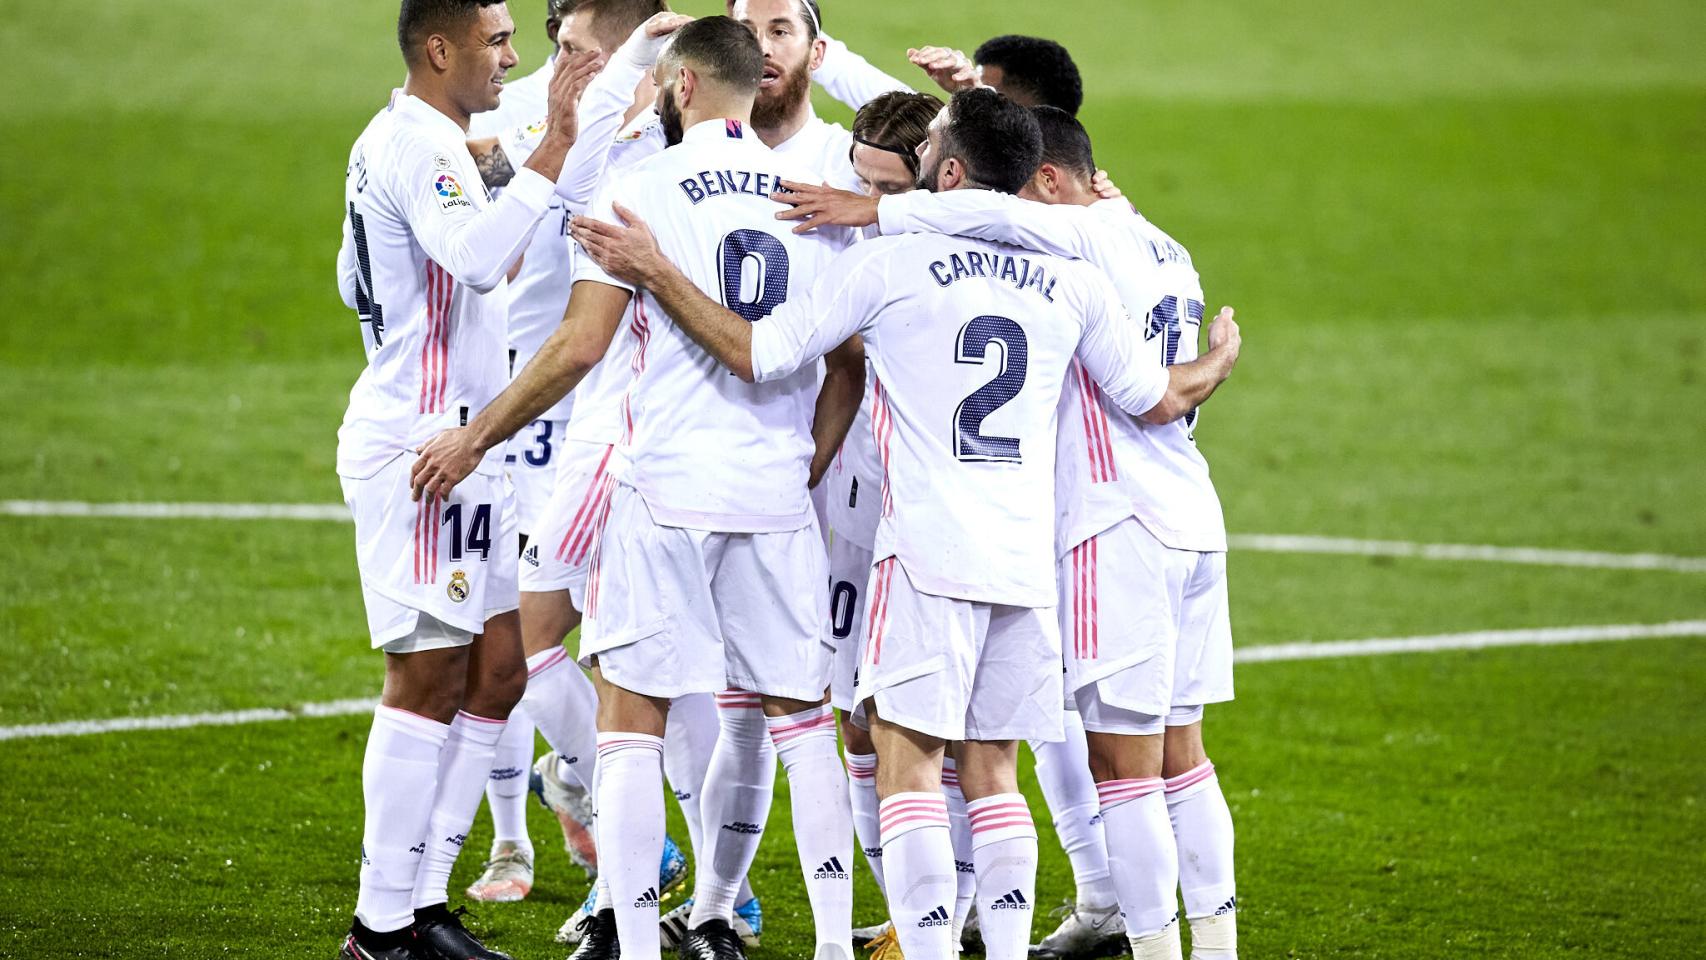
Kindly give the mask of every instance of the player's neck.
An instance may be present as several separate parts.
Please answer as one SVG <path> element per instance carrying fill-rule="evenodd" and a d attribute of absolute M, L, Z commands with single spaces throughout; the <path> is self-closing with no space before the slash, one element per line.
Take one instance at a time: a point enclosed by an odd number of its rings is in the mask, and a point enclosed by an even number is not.
<path fill-rule="evenodd" d="M 682 129 L 685 131 L 705 122 L 728 119 L 736 120 L 749 127 L 751 126 L 751 107 L 749 103 L 712 101 L 702 104 L 696 103 L 682 112 Z"/>
<path fill-rule="evenodd" d="M 420 82 L 412 75 L 406 80 L 403 90 L 404 94 L 416 97 L 434 108 L 456 123 L 466 132 L 471 120 L 471 116 L 456 106 L 453 100 L 440 89 L 433 89 L 427 84 Z"/>
<path fill-rule="evenodd" d="M 786 142 L 802 130 L 815 115 L 810 101 L 808 97 L 779 124 L 769 127 L 753 127 L 762 143 L 773 149 Z"/>

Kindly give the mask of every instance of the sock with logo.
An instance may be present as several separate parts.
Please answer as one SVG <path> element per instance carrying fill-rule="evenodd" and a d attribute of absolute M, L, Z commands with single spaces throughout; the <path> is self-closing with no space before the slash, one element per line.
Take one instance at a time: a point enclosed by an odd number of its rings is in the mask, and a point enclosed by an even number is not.
<path fill-rule="evenodd" d="M 1180 951 L 1176 893 L 1180 866 L 1168 819 L 1161 778 L 1112 779 L 1098 784 L 1111 870 L 1135 955 L 1145 957 L 1176 957 Z"/>
<path fill-rule="evenodd" d="M 485 783 L 489 776 L 498 742 L 506 726 L 505 720 L 480 717 L 460 710 L 449 727 L 445 744 L 440 754 L 439 771 L 428 823 L 427 844 L 414 884 L 412 906 L 417 909 L 447 902 L 449 875 L 478 811 Z"/>
<path fill-rule="evenodd" d="M 879 813 L 889 910 L 903 955 L 909 960 L 954 960 L 958 954 L 951 935 L 953 903 L 956 883 L 946 801 L 942 793 L 897 792 L 881 801 Z"/>
<path fill-rule="evenodd" d="M 877 763 L 876 754 L 856 754 L 849 751 L 845 756 L 850 798 L 850 807 L 856 836 L 880 892 L 886 895 L 880 832 L 878 828 L 878 801 L 875 782 Z"/>
<path fill-rule="evenodd" d="M 637 732 L 600 732 L 597 739 L 598 842 L 601 880 L 606 880 L 615 915 L 618 938 L 624 954 L 635 957 L 660 956 L 658 869 L 663 847 L 665 820 L 661 763 L 663 738 Z"/>
<path fill-rule="evenodd" d="M 976 895 L 980 926 L 988 960 L 1023 960 L 1028 956 L 1038 855 L 1037 833 L 1023 794 L 1009 793 L 980 798 L 967 803 L 972 833 L 972 856 L 976 872 Z"/>
<path fill-rule="evenodd" d="M 597 747 L 596 713 L 597 701 L 591 682 L 565 648 L 557 646 L 527 657 L 528 679 L 520 706 L 561 760 L 557 768 L 560 775 L 588 791 L 593 789 L 592 767 Z"/>
<path fill-rule="evenodd" d="M 941 775 L 942 791 L 947 804 L 950 830 L 950 840 L 953 850 L 956 873 L 956 894 L 952 912 L 953 920 L 951 935 L 956 944 L 961 943 L 964 927 L 976 899 L 977 881 L 972 851 L 972 832 L 965 798 L 959 783 L 956 760 L 945 756 Z"/>
<path fill-rule="evenodd" d="M 770 736 L 788 779 L 793 829 L 815 927 L 819 957 L 830 956 L 825 947 L 839 947 L 839 956 L 852 960 L 851 939 L 853 836 L 849 794 L 837 746 L 837 735 L 833 707 L 824 704 L 796 713 L 767 719 Z"/>
<path fill-rule="evenodd" d="M 1064 740 L 1059 742 L 1030 741 L 1035 761 L 1036 775 L 1060 842 L 1072 865 L 1076 889 L 1075 906 L 1082 911 L 1101 914 L 1118 904 L 1109 872 L 1107 854 L 1095 783 L 1089 769 L 1087 740 L 1080 714 L 1075 710 L 1065 710 L 1063 716 Z"/>
<path fill-rule="evenodd" d="M 688 921 L 692 929 L 712 919 L 730 920 L 738 892 L 761 839 L 773 797 L 776 756 L 757 694 L 733 689 L 715 695 L 720 730 L 701 794 L 705 854 L 695 866 L 694 906 Z"/>
<path fill-rule="evenodd" d="M 1181 892 L 1192 933 L 1192 960 L 1233 960 L 1236 956 L 1236 895 L 1233 854 L 1234 836 L 1232 819 L 1212 763 L 1205 760 L 1201 765 L 1166 781 L 1165 792 L 1167 809 L 1177 847 Z"/>
<path fill-rule="evenodd" d="M 356 916 L 365 927 L 381 933 L 403 929 L 413 922 L 412 895 L 423 853 L 431 808 L 419 799 L 434 794 L 441 754 L 450 726 L 404 710 L 379 705 L 375 711 L 362 766 L 364 817 L 360 879 Z"/>
<path fill-rule="evenodd" d="M 666 782 L 676 798 L 687 827 L 693 860 L 696 864 L 704 858 L 702 827 L 701 797 L 717 736 L 717 718 L 713 699 L 709 694 L 699 693 L 675 698 L 670 705 L 664 739 L 663 768 Z"/>
<path fill-rule="evenodd" d="M 494 834 L 492 850 L 495 855 L 499 845 L 505 843 L 513 844 L 531 860 L 534 852 L 526 828 L 526 805 L 530 769 L 533 759 L 535 727 L 519 710 L 511 716 L 496 747 L 492 769 L 486 788 L 486 799 L 491 812 Z"/>

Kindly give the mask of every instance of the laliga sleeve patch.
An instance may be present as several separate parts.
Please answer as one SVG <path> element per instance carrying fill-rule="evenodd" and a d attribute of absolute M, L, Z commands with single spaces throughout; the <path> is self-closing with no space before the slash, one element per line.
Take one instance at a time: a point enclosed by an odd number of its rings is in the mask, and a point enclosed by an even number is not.
<path fill-rule="evenodd" d="M 434 180 L 434 188 L 442 211 L 449 212 L 459 207 L 473 207 L 472 203 L 466 196 L 460 183 L 452 173 L 445 172 L 437 175 Z"/>

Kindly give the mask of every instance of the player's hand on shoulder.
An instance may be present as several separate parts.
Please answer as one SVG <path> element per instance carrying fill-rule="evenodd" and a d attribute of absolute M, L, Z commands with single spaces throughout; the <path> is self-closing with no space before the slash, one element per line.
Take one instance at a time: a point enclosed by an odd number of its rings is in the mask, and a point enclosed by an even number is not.
<path fill-rule="evenodd" d="M 908 57 L 912 63 L 922 69 L 945 91 L 951 94 L 975 88 L 980 82 L 979 70 L 961 50 L 935 46 L 908 49 Z"/>
<path fill-rule="evenodd" d="M 613 224 L 585 216 L 575 216 L 571 222 L 571 236 L 600 267 L 611 277 L 637 287 L 647 286 L 667 264 L 651 230 L 638 215 L 618 203 L 612 206 L 621 224 Z"/>
<path fill-rule="evenodd" d="M 836 226 L 858 228 L 878 223 L 878 199 L 824 185 L 782 180 L 782 190 L 772 194 L 771 199 L 789 206 L 775 215 L 778 220 L 799 221 L 792 232 L 802 234 L 821 227 Z"/>
<path fill-rule="evenodd" d="M 1100 199 L 1105 200 L 1119 199 L 1123 197 L 1123 192 L 1111 179 L 1106 170 L 1098 169 L 1093 176 L 1091 185 L 1092 189 Z"/>
<path fill-rule="evenodd" d="M 418 458 L 411 468 L 412 499 L 417 502 L 426 494 L 447 498 L 456 485 L 477 468 L 485 452 L 474 443 L 472 433 L 466 426 L 443 431 L 435 436 L 417 451 Z"/>

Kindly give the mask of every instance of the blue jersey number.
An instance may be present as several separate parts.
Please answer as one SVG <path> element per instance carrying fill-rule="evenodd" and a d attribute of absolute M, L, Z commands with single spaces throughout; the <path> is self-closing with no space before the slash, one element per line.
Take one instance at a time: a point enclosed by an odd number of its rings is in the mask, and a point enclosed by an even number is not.
<path fill-rule="evenodd" d="M 355 294 L 359 323 L 369 325 L 370 350 L 382 346 L 384 331 L 383 307 L 372 299 L 373 286 L 370 256 L 363 218 L 356 210 L 353 201 L 348 206 L 359 276 Z"/>
<path fill-rule="evenodd" d="M 832 587 L 831 620 L 832 636 L 837 639 L 846 639 L 852 631 L 859 589 L 853 583 L 846 581 L 836 581 Z"/>
<path fill-rule="evenodd" d="M 1176 296 L 1169 295 L 1162 298 L 1150 311 L 1145 336 L 1145 340 L 1151 340 L 1158 336 L 1164 337 L 1162 356 L 1163 365 L 1170 366 L 1177 362 L 1179 346 L 1187 325 L 1193 326 L 1188 335 L 1194 340 L 1198 335 L 1205 309 L 1202 302 L 1189 299 L 1182 301 Z M 1193 408 L 1183 419 L 1187 431 L 1193 430 L 1197 417 L 1197 410 Z"/>
<path fill-rule="evenodd" d="M 1027 371 L 1028 343 L 1023 329 L 1013 320 L 997 316 L 980 316 L 965 324 L 957 338 L 955 357 L 957 363 L 984 363 L 989 357 L 991 348 L 998 348 L 999 370 L 995 377 L 963 400 L 955 411 L 954 422 L 955 451 L 958 460 L 970 462 L 1021 462 L 1020 442 L 1018 438 L 984 435 L 981 431 L 985 419 L 1016 396 L 1024 384 Z"/>
<path fill-rule="evenodd" d="M 474 506 L 471 520 L 467 528 L 466 553 L 479 553 L 479 559 L 483 562 L 488 558 L 491 547 L 491 507 L 488 503 Z M 452 562 L 461 561 L 464 556 L 463 504 L 453 502 L 444 508 L 441 526 L 449 526 L 451 531 L 449 550 L 449 558 Z"/>
<path fill-rule="evenodd" d="M 719 258 L 724 306 L 750 322 L 756 322 L 768 315 L 786 299 L 789 274 L 789 258 L 785 247 L 772 235 L 754 229 L 740 229 L 724 237 L 719 249 Z"/>

